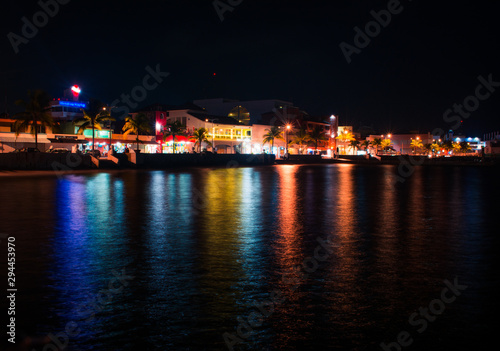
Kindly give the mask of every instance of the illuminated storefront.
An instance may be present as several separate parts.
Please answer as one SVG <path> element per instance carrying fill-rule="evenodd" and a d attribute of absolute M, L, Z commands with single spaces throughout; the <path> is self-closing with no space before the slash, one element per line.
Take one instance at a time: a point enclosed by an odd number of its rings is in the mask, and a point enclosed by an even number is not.
<path fill-rule="evenodd" d="M 143 153 L 160 153 L 160 145 L 154 141 L 142 140 L 138 143 L 134 140 L 129 140 L 121 138 L 112 138 L 111 143 L 115 153 L 124 153 L 128 149 L 129 151 L 139 149 Z M 107 156 L 109 151 L 110 140 L 101 138 L 95 138 L 95 142 L 94 149 L 99 150 L 102 156 Z M 92 149 L 92 137 L 86 139 L 87 143 L 80 146 L 79 149 L 82 153 Z"/>
<path fill-rule="evenodd" d="M 194 142 L 188 138 L 184 136 L 175 136 L 175 153 L 188 153 L 193 151 L 194 146 Z M 159 149 L 160 147 L 163 153 L 174 153 L 174 144 L 172 140 L 174 136 L 168 136 L 164 142 L 160 140 L 159 142 L 160 144 Z"/>

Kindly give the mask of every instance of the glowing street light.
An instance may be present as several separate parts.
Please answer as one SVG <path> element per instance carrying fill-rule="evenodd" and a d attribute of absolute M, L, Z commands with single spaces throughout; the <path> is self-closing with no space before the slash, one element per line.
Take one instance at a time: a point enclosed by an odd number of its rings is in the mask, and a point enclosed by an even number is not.
<path fill-rule="evenodd" d="M 111 154 L 112 152 L 112 121 L 111 119 L 107 122 L 109 122 L 109 147 L 108 154 Z M 112 109 L 116 107 L 117 106 L 110 106 L 109 109 L 109 115 L 111 118 L 111 113 Z M 103 108 L 102 106 L 102 110 L 105 111 L 108 109 L 105 105 Z"/>
<path fill-rule="evenodd" d="M 338 128 L 338 120 L 339 120 L 338 116 L 332 115 L 330 117 L 330 134 L 331 138 L 329 142 L 330 146 L 331 149 L 333 154 L 332 157 L 335 157 L 335 151 L 332 151 L 337 149 L 337 142 L 336 137 L 339 133 Z"/>
<path fill-rule="evenodd" d="M 285 136 L 287 137 L 285 139 L 286 143 L 286 157 L 288 157 L 288 133 L 291 128 L 291 127 L 288 123 L 286 126 Z"/>

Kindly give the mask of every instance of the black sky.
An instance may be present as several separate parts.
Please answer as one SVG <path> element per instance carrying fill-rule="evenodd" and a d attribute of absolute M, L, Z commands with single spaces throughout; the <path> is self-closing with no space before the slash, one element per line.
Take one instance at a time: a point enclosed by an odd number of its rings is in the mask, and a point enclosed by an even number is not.
<path fill-rule="evenodd" d="M 313 115 L 339 114 L 341 124 L 372 125 L 381 133 L 413 130 L 430 131 L 436 128 L 449 129 L 453 123 L 443 121 L 445 111 L 475 92 L 479 74 L 500 82 L 498 26 L 498 13 L 495 1 L 442 1 L 402 0 L 403 11 L 391 20 L 361 53 L 353 56 L 349 65 L 339 47 L 341 42 L 353 44 L 355 26 L 362 28 L 373 19 L 369 11 L 386 9 L 389 1 L 243 1 L 231 11 L 224 14 L 225 20 L 221 22 L 211 0 L 153 1 L 119 1 L 71 0 L 65 5 L 60 5 L 59 11 L 28 43 L 20 45 L 16 55 L 6 35 L 11 32 L 21 35 L 22 17 L 32 18 L 41 8 L 36 1 L 7 0 L 2 9 L 0 25 L 2 29 L 0 81 L 3 113 L 5 95 L 9 111 L 14 113 L 13 101 L 26 96 L 26 90 L 41 88 L 57 98 L 65 88 L 73 84 L 81 85 L 86 98 L 91 97 L 110 103 L 142 82 L 146 66 L 154 67 L 159 64 L 162 70 L 171 73 L 160 86 L 149 93 L 141 105 L 156 103 L 179 104 L 199 98 L 223 97 L 237 99 L 280 99 L 292 101 Z M 500 88 L 471 114 L 458 131 L 474 136 L 499 129 Z"/>

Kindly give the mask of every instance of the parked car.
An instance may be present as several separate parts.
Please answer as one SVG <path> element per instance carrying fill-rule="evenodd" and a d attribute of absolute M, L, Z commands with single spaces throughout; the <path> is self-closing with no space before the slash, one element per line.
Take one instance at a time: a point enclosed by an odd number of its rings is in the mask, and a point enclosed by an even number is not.
<path fill-rule="evenodd" d="M 31 148 L 27 147 L 29 148 L 23 148 L 17 151 L 20 152 L 40 152 L 40 150 L 36 148 Z"/>
<path fill-rule="evenodd" d="M 88 154 L 95 157 L 100 157 L 101 155 L 101 154 L 100 150 L 88 150 L 87 149 L 86 154 Z"/>
<path fill-rule="evenodd" d="M 46 152 L 53 153 L 68 153 L 69 151 L 68 149 L 64 148 L 52 148 L 54 149 L 50 149 Z"/>

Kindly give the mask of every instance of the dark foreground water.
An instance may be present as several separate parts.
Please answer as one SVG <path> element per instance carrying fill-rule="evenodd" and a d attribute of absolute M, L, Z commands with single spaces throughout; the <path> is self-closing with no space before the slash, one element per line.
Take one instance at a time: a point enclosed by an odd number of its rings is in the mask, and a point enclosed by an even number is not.
<path fill-rule="evenodd" d="M 416 168 L 415 173 L 396 186 L 397 166 L 366 167 L 347 165 L 313 166 L 281 166 L 271 167 L 111 173 L 92 173 L 77 175 L 0 178 L 0 233 L 2 288 L 7 296 L 7 235 L 16 238 L 16 342 L 27 336 L 49 342 L 38 350 L 56 350 L 59 344 L 69 350 L 225 350 L 232 343 L 235 350 L 383 350 L 382 341 L 388 350 L 483 350 L 488 341 L 496 340 L 499 329 L 499 272 L 494 258 L 499 254 L 499 174 L 496 168 Z M 2 300 L 2 348 L 7 349 L 7 299 Z"/>

